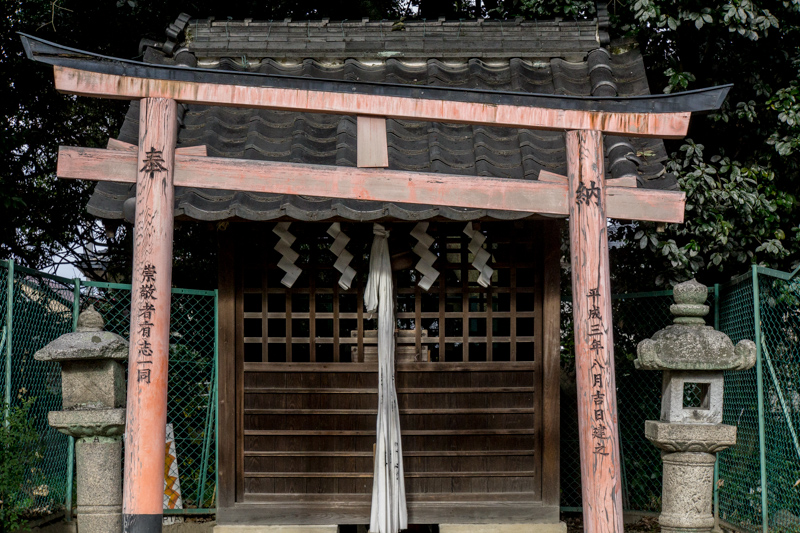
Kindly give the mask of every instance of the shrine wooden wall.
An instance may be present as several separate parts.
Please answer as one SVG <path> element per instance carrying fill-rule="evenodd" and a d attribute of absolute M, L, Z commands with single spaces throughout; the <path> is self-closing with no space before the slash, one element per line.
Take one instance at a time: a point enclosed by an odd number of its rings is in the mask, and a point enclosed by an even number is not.
<path fill-rule="evenodd" d="M 441 276 L 427 294 L 416 287 L 417 274 L 402 257 L 396 261 L 395 285 L 398 296 L 398 340 L 397 384 L 401 413 L 406 488 L 410 523 L 528 521 L 557 518 L 558 484 L 559 233 L 555 222 L 483 223 L 495 273 L 491 288 L 477 286 L 466 237 L 458 234 L 464 223 L 431 224 Z M 302 253 L 298 265 L 305 270 L 291 290 L 281 286 L 271 225 L 232 224 L 220 263 L 220 377 L 220 449 L 220 501 L 218 519 L 223 523 L 368 523 L 372 480 L 377 398 L 377 365 L 371 357 L 373 320 L 363 314 L 363 293 L 372 225 L 345 225 L 353 239 L 347 248 L 356 256 L 352 264 L 360 274 L 348 292 L 336 286 L 339 273 L 331 268 L 335 256 L 326 251 L 325 224 L 307 225 L 294 222 L 289 230 L 300 236 L 294 248 Z M 393 255 L 407 247 L 403 240 L 413 224 L 396 224 L 389 242 Z"/>

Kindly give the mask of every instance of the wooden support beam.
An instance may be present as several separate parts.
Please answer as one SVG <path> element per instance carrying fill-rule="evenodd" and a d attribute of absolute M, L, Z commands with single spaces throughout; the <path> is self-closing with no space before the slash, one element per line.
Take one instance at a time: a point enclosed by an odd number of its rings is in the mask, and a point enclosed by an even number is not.
<path fill-rule="evenodd" d="M 133 144 L 129 143 L 113 138 L 109 138 L 107 144 L 107 149 L 111 150 L 133 152 L 138 154 L 138 146 Z"/>
<path fill-rule="evenodd" d="M 637 180 L 635 176 L 624 176 L 624 177 L 612 179 L 607 179 L 605 183 L 607 187 L 622 187 L 637 188 Z M 539 181 L 545 181 L 555 183 L 567 184 L 568 180 L 567 176 L 560 175 L 547 171 L 541 170 L 539 176 Z"/>
<path fill-rule="evenodd" d="M 237 417 L 236 406 L 236 273 L 236 243 L 230 231 L 219 234 L 218 265 L 218 316 L 219 320 L 218 333 L 218 435 L 226 435 L 228 438 L 218 438 L 217 444 L 218 448 L 217 474 L 218 478 L 217 491 L 218 508 L 233 508 L 235 501 L 237 437 L 236 426 Z"/>
<path fill-rule="evenodd" d="M 107 145 L 107 149 L 112 150 L 134 152 L 138 152 L 138 146 L 113 138 L 109 138 Z M 180 147 L 175 149 L 176 155 L 207 156 L 207 146 L 203 145 L 198 146 Z"/>
<path fill-rule="evenodd" d="M 357 116 L 357 166 L 360 168 L 385 168 L 389 166 L 388 157 L 388 146 L 386 128 L 386 119 L 378 117 Z"/>
<path fill-rule="evenodd" d="M 555 183 L 554 174 L 548 173 L 550 181 L 523 180 L 371 169 L 221 158 L 175 155 L 175 186 L 285 194 L 297 194 L 325 197 L 502 210 L 567 216 L 569 212 L 565 179 Z M 59 151 L 57 174 L 60 178 L 82 179 L 134 183 L 138 160 L 133 153 L 87 148 L 61 147 Z M 684 222 L 685 193 L 673 191 L 661 191 L 622 187 L 612 187 L 607 192 L 607 217 L 674 223 Z"/>
<path fill-rule="evenodd" d="M 169 349 L 174 193 L 173 181 L 175 149 L 177 134 L 177 105 L 174 100 L 159 98 L 146 98 L 141 101 L 138 151 L 108 151 L 118 157 L 134 158 L 133 172 L 137 188 L 135 215 L 130 334 L 123 496 L 123 533 L 149 533 L 162 531 L 167 393 L 167 374 Z"/>
<path fill-rule="evenodd" d="M 567 177 L 562 175 L 543 170 L 541 170 L 538 177 L 538 181 L 544 182 L 557 183 L 566 185 L 567 181 Z"/>
<path fill-rule="evenodd" d="M 560 505 L 560 390 L 561 362 L 560 314 L 561 298 L 560 288 L 561 268 L 561 233 L 562 221 L 550 220 L 542 224 L 543 233 L 542 240 L 543 248 L 541 272 L 542 278 L 541 286 L 543 307 L 542 318 L 542 390 L 542 407 L 543 445 L 540 452 L 542 456 L 542 504 L 556 507 Z"/>
<path fill-rule="evenodd" d="M 176 148 L 175 155 L 192 156 L 203 157 L 207 157 L 207 146 L 203 145 L 198 146 L 180 147 Z"/>
<path fill-rule="evenodd" d="M 596 130 L 618 135 L 665 138 L 682 138 L 686 136 L 691 113 L 637 113 L 570 110 L 511 105 L 497 105 L 404 97 L 235 85 L 229 85 L 132 77 L 86 71 L 62 66 L 54 66 L 56 90 L 69 94 L 127 100 L 149 97 L 171 98 L 180 102 L 208 105 L 380 117 L 415 120 L 549 130 Z"/>
<path fill-rule="evenodd" d="M 575 355 L 584 529 L 588 533 L 615 533 L 623 531 L 621 479 L 613 342 L 613 333 L 607 233 L 606 202 L 607 195 L 603 177 L 603 143 L 601 133 L 596 131 L 573 131 L 566 134 L 570 215 L 569 220 L 575 348 Z"/>
<path fill-rule="evenodd" d="M 637 178 L 634 176 L 624 176 L 619 178 L 611 179 L 606 180 L 606 187 L 622 187 L 637 188 Z"/>

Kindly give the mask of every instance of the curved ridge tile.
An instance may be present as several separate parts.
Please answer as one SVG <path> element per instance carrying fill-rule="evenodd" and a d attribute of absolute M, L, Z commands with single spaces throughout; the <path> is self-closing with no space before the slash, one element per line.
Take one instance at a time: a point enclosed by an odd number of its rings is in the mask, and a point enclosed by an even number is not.
<path fill-rule="evenodd" d="M 342 65 L 330 66 L 322 64 L 313 59 L 303 59 L 303 71 L 302 76 L 342 81 L 344 80 L 344 69 Z"/>
<path fill-rule="evenodd" d="M 342 166 L 355 167 L 357 163 L 357 150 L 356 145 L 357 126 L 355 118 L 347 116 L 338 121 L 336 132 L 336 166 Z"/>
<path fill-rule="evenodd" d="M 417 65 L 410 65 L 394 58 L 388 58 L 384 64 L 385 80 L 388 83 L 403 83 L 413 85 L 420 85 L 427 84 L 427 66 L 423 64 Z"/>
<path fill-rule="evenodd" d="M 587 75 L 586 77 L 587 70 L 584 64 L 576 65 L 557 58 L 551 60 L 550 65 L 553 78 L 554 90 L 554 94 L 575 95 L 591 95 L 591 86 Z"/>
<path fill-rule="evenodd" d="M 217 68 L 220 70 L 232 71 L 243 72 L 248 70 L 245 63 L 244 65 L 231 58 L 220 58 Z"/>
<path fill-rule="evenodd" d="M 119 132 L 118 139 L 131 144 L 138 145 L 139 140 L 138 139 L 140 105 L 138 100 L 134 100 L 130 104 Z"/>
<path fill-rule="evenodd" d="M 610 62 L 610 52 L 603 48 L 600 48 L 589 53 L 588 58 L 589 76 L 591 87 L 591 94 L 594 96 L 618 96 L 618 87 L 612 69 Z"/>
<path fill-rule="evenodd" d="M 485 216 L 489 218 L 498 220 L 511 221 L 523 219 L 531 216 L 536 214 L 534 213 L 530 213 L 511 211 L 506 211 L 494 210 L 490 209 L 485 211 Z"/>
<path fill-rule="evenodd" d="M 343 216 L 357 220 L 373 220 L 385 217 L 388 203 L 381 202 L 348 200 L 342 199 L 337 201 L 337 211 Z"/>
<path fill-rule="evenodd" d="M 639 50 L 635 49 L 623 54 L 617 55 L 612 55 L 610 62 L 614 76 L 618 86 L 619 94 L 629 96 L 637 96 L 650 94 L 649 86 L 647 80 L 643 59 Z"/>
<path fill-rule="evenodd" d="M 508 65 L 501 66 L 490 65 L 479 59 L 470 59 L 468 63 L 469 67 L 469 75 L 477 81 L 476 85 L 480 87 L 495 90 L 514 90 L 512 68 Z"/>
<path fill-rule="evenodd" d="M 427 140 L 428 124 L 417 123 L 412 127 L 408 127 L 401 124 L 397 121 L 391 120 L 387 120 L 387 138 L 390 143 L 394 142 L 398 144 L 418 144 Z"/>
<path fill-rule="evenodd" d="M 427 62 L 427 69 L 426 73 L 428 85 L 475 88 L 475 81 L 470 79 L 469 72 L 467 65 L 463 64 L 455 66 L 450 66 L 437 59 L 429 59 Z"/>
<path fill-rule="evenodd" d="M 554 94 L 555 90 L 552 78 L 552 73 L 549 62 L 541 62 L 534 65 L 528 63 L 518 58 L 515 58 L 510 61 L 509 68 L 511 74 L 513 90 L 545 94 Z"/>
<path fill-rule="evenodd" d="M 282 63 L 280 63 L 270 58 L 264 58 L 255 70 L 257 72 L 265 74 L 275 74 L 299 76 L 302 75 L 303 65 L 301 64 L 293 64 L 289 65 Z"/>
<path fill-rule="evenodd" d="M 460 125 L 430 123 L 427 138 L 429 151 L 428 156 L 431 169 L 436 172 L 451 173 L 467 172 L 474 167 L 474 155 L 468 130 Z"/>

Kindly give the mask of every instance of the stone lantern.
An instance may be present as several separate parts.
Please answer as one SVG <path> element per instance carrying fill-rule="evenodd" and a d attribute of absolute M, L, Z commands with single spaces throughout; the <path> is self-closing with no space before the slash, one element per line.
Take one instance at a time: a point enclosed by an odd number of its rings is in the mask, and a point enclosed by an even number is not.
<path fill-rule="evenodd" d="M 723 404 L 723 372 L 729 370 L 746 370 L 756 363 L 756 346 L 751 340 L 742 340 L 735 347 L 729 337 L 704 323 L 709 309 L 706 303 L 708 288 L 693 280 L 677 285 L 674 290 L 675 304 L 670 307 L 675 322 L 639 344 L 635 364 L 638 369 L 663 371 L 661 420 L 645 422 L 645 436 L 662 451 L 663 472 L 662 510 L 659 520 L 663 532 L 710 532 L 715 525 L 712 511 L 713 491 L 713 475 L 716 453 L 736 444 L 736 427 L 722 424 Z"/>
<path fill-rule="evenodd" d="M 91 307 L 79 315 L 77 331 L 63 335 L 35 353 L 34 358 L 40 361 L 58 361 L 62 368 L 62 410 L 49 412 L 48 421 L 52 427 L 76 439 L 77 512 L 79 533 L 119 533 L 122 529 L 122 489 L 121 468 L 122 438 L 125 422 L 125 369 L 122 363 L 128 357 L 128 342 L 120 336 L 103 330 L 103 320 L 100 314 Z"/>

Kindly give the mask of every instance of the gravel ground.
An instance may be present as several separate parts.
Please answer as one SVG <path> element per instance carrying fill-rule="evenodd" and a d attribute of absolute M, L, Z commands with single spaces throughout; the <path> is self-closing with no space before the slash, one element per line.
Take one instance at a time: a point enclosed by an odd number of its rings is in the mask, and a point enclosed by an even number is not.
<path fill-rule="evenodd" d="M 212 533 L 215 522 L 212 518 L 194 517 L 183 522 L 163 527 L 164 533 Z M 635 521 L 625 524 L 625 533 L 660 533 L 661 529 L 655 516 L 642 517 Z M 54 522 L 27 530 L 32 533 L 75 533 L 74 524 L 68 525 L 62 521 L 58 520 Z M 560 519 L 567 523 L 568 533 L 580 533 L 584 532 L 582 516 L 578 513 L 563 513 Z M 421 529 L 418 525 L 415 529 L 417 533 L 421 533 Z M 438 526 L 432 530 L 438 533 Z M 633 517 L 627 516 L 628 521 Z"/>
<path fill-rule="evenodd" d="M 644 517 L 632 523 L 625 523 L 625 533 L 660 533 L 661 530 L 656 517 Z M 567 523 L 567 533 L 580 533 L 584 532 L 583 521 L 581 514 L 562 514 L 561 520 Z"/>
<path fill-rule="evenodd" d="M 212 533 L 214 527 L 216 523 L 213 519 L 199 517 L 179 523 L 163 526 L 163 533 Z M 76 533 L 75 522 L 69 524 L 59 519 L 49 523 L 23 531 L 25 533 Z"/>

